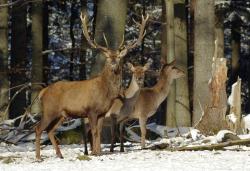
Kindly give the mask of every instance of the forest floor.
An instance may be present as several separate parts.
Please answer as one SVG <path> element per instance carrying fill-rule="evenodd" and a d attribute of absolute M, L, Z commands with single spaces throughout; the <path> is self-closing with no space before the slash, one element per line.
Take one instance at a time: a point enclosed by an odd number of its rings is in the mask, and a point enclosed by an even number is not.
<path fill-rule="evenodd" d="M 55 151 L 51 145 L 44 147 L 41 152 L 43 160 L 41 163 L 35 160 L 34 144 L 24 144 L 16 146 L 14 145 L 8 145 L 4 143 L 0 143 L 0 171 L 50 171 L 58 170 L 62 171 L 89 170 L 99 170 L 103 171 L 118 170 L 153 170 L 158 171 L 165 170 L 182 171 L 211 170 L 215 171 L 242 170 L 250 170 L 250 147 L 240 146 L 242 147 L 237 146 L 231 147 L 224 151 L 207 151 L 185 152 L 156 151 L 146 150 L 140 150 L 139 144 L 132 143 L 127 143 L 126 152 L 122 153 L 119 152 L 119 147 L 116 146 L 115 153 L 108 152 L 109 150 L 108 145 L 103 145 L 103 154 L 100 156 L 93 156 L 83 157 L 83 145 L 66 145 L 60 146 L 64 159 L 55 158 Z"/>

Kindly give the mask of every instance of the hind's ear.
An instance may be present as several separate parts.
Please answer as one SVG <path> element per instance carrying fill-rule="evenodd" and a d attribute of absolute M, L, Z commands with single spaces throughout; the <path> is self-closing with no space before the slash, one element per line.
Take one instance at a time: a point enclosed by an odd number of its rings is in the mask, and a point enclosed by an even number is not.
<path fill-rule="evenodd" d="M 133 73 L 135 69 L 132 63 L 128 62 L 127 65 L 129 69 L 130 69 Z"/>
<path fill-rule="evenodd" d="M 143 70 L 146 71 L 148 70 L 153 62 L 153 60 L 149 58 L 147 63 L 144 65 Z"/>

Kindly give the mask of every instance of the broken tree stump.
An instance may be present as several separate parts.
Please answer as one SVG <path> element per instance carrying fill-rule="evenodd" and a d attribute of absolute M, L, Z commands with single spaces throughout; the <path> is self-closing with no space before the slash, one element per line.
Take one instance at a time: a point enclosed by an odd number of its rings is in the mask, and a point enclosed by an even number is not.
<path fill-rule="evenodd" d="M 227 72 L 226 59 L 224 58 L 217 58 L 217 52 L 218 46 L 216 40 L 215 43 L 215 51 L 213 59 L 212 70 L 212 76 L 208 84 L 209 90 L 209 96 L 207 97 L 202 97 L 208 99 L 208 103 L 207 104 L 204 108 L 203 110 L 203 114 L 200 120 L 195 126 L 196 129 L 200 130 L 202 134 L 208 135 L 215 134 L 219 131 L 224 129 L 228 129 L 228 125 L 226 121 L 227 99 L 226 88 Z"/>
<path fill-rule="evenodd" d="M 241 113 L 241 80 L 242 79 L 238 78 L 237 82 L 235 82 L 232 86 L 232 90 L 230 95 L 228 99 L 228 102 L 230 106 L 230 112 L 228 116 L 227 117 L 228 124 L 230 128 L 230 130 L 236 133 L 237 134 L 242 134 L 241 119 L 242 118 Z"/>

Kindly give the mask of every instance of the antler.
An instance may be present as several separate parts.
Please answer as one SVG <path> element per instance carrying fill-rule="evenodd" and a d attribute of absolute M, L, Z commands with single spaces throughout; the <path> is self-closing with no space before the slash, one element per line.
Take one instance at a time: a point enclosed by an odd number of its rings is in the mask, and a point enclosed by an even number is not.
<path fill-rule="evenodd" d="M 124 48 L 128 50 L 131 49 L 132 49 L 141 44 L 142 40 L 146 33 L 147 32 L 143 30 L 145 30 L 146 23 L 149 18 L 149 17 L 148 13 L 147 16 L 144 18 L 143 14 L 142 17 L 142 21 L 140 25 L 138 22 L 134 21 L 136 24 L 140 26 L 140 30 L 138 39 L 134 42 L 126 46 L 124 44 Z M 123 44 L 123 41 L 122 42 Z"/>
<path fill-rule="evenodd" d="M 82 13 L 81 12 L 80 18 L 82 22 L 83 33 L 87 41 L 92 48 L 99 49 L 105 52 L 108 52 L 108 48 L 102 46 L 97 44 L 95 40 L 95 39 L 92 41 L 88 32 L 86 21 L 86 17 L 84 14 L 84 18 Z M 105 43 L 107 44 L 106 38 L 104 34 Z"/>

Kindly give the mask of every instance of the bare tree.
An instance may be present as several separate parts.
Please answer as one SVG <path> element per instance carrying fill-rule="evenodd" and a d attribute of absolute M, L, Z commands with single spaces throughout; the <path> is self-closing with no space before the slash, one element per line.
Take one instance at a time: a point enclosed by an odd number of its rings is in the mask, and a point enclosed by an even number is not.
<path fill-rule="evenodd" d="M 176 112 L 176 126 L 190 126 L 191 124 L 191 116 L 189 104 L 189 93 L 188 84 L 187 63 L 188 60 L 187 57 L 187 38 L 186 11 L 186 7 L 185 0 L 180 1 L 174 5 L 175 17 L 174 21 L 175 35 L 175 55 L 179 68 L 185 72 L 186 76 L 176 80 L 176 98 L 175 102 Z"/>
<path fill-rule="evenodd" d="M 201 0 L 196 0 L 194 3 L 194 28 L 195 26 L 194 35 L 194 73 L 193 106 L 193 124 L 197 123 L 197 122 L 201 117 L 202 113 L 202 109 L 204 109 L 206 103 L 208 103 L 207 98 L 209 93 L 207 84 L 211 76 L 211 71 L 212 59 L 214 51 L 214 22 L 215 24 L 214 0 L 205 1 Z"/>
<path fill-rule="evenodd" d="M 9 97 L 8 91 L 9 85 L 8 72 L 7 74 L 8 66 L 8 8 L 2 8 L 0 11 L 0 37 L 1 41 L 0 46 L 0 121 L 5 119 L 9 116 L 2 116 L 3 113 L 1 113 L 5 108 L 7 106 Z M 0 0 L 1 5 L 2 4 L 6 4 L 7 2 L 7 0 Z M 4 113 L 7 114 L 9 113 Z"/>
<path fill-rule="evenodd" d="M 39 83 L 43 81 L 43 57 L 42 53 L 43 49 L 43 6 L 42 2 L 32 3 L 32 31 L 31 29 L 32 35 L 32 65 L 31 82 L 34 83 Z M 35 99 L 39 92 L 41 88 L 41 86 L 37 85 L 32 85 L 32 89 L 31 100 L 32 101 Z M 40 107 L 39 103 L 34 103 L 31 108 L 31 113 L 36 113 L 40 112 Z"/>
<path fill-rule="evenodd" d="M 12 72 L 10 82 L 11 80 L 11 87 L 12 87 L 26 83 L 27 79 L 26 75 L 27 59 L 27 26 L 27 4 L 24 4 L 19 6 L 15 5 L 12 7 L 11 16 L 12 14 L 11 23 L 11 30 L 12 28 L 11 37 L 11 62 L 10 60 L 11 68 Z M 26 107 L 26 94 L 25 90 L 18 92 L 18 89 L 13 89 L 10 93 L 11 97 L 12 97 L 16 94 L 14 93 L 18 93 L 18 94 L 12 102 L 10 108 L 10 118 L 14 118 L 18 116 L 24 112 L 24 108 Z"/>

